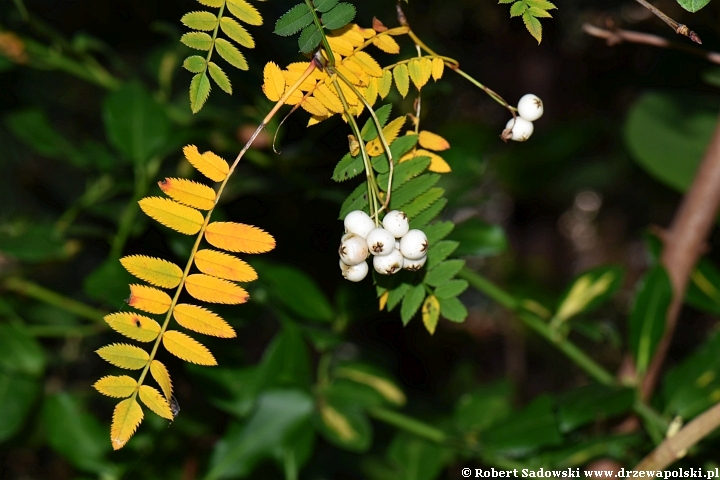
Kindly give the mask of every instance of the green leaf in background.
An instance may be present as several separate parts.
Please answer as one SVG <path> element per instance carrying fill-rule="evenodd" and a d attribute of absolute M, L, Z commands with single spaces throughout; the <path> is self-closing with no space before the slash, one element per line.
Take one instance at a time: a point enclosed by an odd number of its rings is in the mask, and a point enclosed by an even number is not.
<path fill-rule="evenodd" d="M 592 422 L 605 420 L 632 411 L 635 395 L 632 389 L 624 388 L 613 388 L 598 384 L 591 384 L 586 386 L 576 388 L 558 396 L 557 398 L 559 427 L 561 432 L 566 433 L 579 427 Z"/>
<path fill-rule="evenodd" d="M 298 328 L 290 322 L 286 322 L 282 331 L 277 334 L 265 351 L 259 369 L 257 383 L 258 391 L 278 387 L 298 387 L 306 390 L 310 390 L 311 380 L 310 360 L 307 347 Z"/>
<path fill-rule="evenodd" d="M 288 310 L 306 319 L 315 321 L 330 322 L 334 317 L 334 311 L 330 302 L 324 293 L 313 279 L 303 271 L 291 266 L 258 261 L 253 263 L 262 281 L 268 285 L 270 295 L 281 302 Z"/>
<path fill-rule="evenodd" d="M 505 252 L 508 248 L 508 242 L 504 231 L 501 226 L 488 224 L 477 218 L 471 218 L 461 223 L 456 225 L 449 239 L 461 242 L 455 253 L 458 256 L 470 256 L 487 257 L 497 255 Z"/>
<path fill-rule="evenodd" d="M 65 160 L 76 166 L 85 166 L 87 162 L 83 155 L 52 126 L 42 110 L 31 108 L 10 113 L 6 118 L 6 125 L 15 136 L 40 155 L 57 160 Z"/>
<path fill-rule="evenodd" d="M 629 320 L 629 343 L 635 358 L 637 371 L 641 373 L 645 372 L 665 329 L 666 315 L 672 296 L 672 284 L 663 266 L 657 265 L 650 270 L 643 278 L 637 291 Z"/>
<path fill-rule="evenodd" d="M 554 411 L 555 404 L 549 395 L 541 395 L 520 411 L 513 414 L 506 420 L 497 423 L 485 431 L 484 435 L 485 445 L 489 448 L 509 454 L 521 455 L 545 446 L 552 446 L 561 444 L 563 439 L 558 426 Z"/>
<path fill-rule="evenodd" d="M 53 226 L 39 223 L 27 224 L 11 229 L 7 229 L 0 234 L 0 251 L 25 263 L 37 263 L 49 261 L 66 259 L 76 252 L 78 245 L 76 241 L 67 241 L 55 231 Z"/>
<path fill-rule="evenodd" d="M 45 368 L 45 355 L 41 345 L 26 330 L 23 324 L 0 324 L 0 370 L 10 373 L 20 373 L 32 376 L 40 376 Z"/>
<path fill-rule="evenodd" d="M 143 164 L 160 151 L 166 144 L 170 135 L 170 125 L 169 120 L 164 110 L 144 87 L 137 83 L 128 83 L 118 90 L 113 92 L 106 98 L 103 108 L 103 116 L 107 137 L 112 145 L 137 164 Z"/>
<path fill-rule="evenodd" d="M 185 367 L 196 377 L 196 388 L 203 388 L 211 404 L 239 418 L 245 418 L 254 407 L 259 388 L 260 373 L 260 367 L 256 365 L 243 368 L 206 368 L 190 364 Z"/>
<path fill-rule="evenodd" d="M 622 284 L 624 272 L 622 268 L 610 266 L 596 268 L 583 273 L 576 278 L 561 297 L 554 318 L 554 322 L 561 323 L 581 313 L 588 312 L 599 306 L 610 298 Z"/>
<path fill-rule="evenodd" d="M 304 28 L 301 33 L 298 40 L 298 44 L 300 52 L 306 54 L 310 53 L 319 45 L 322 38 L 322 34 L 315 24 L 313 23 Z"/>
<path fill-rule="evenodd" d="M 511 382 L 507 380 L 503 380 L 488 385 L 484 385 L 470 392 L 462 394 L 457 403 L 453 415 L 453 424 L 458 431 L 465 432 L 480 432 L 509 416 L 512 411 L 512 401 L 514 393 L 514 388 Z"/>
<path fill-rule="evenodd" d="M 372 427 L 366 415 L 357 406 L 355 402 L 344 404 L 340 403 L 332 404 L 326 402 L 320 405 L 318 417 L 316 421 L 319 430 L 327 441 L 341 448 L 356 452 L 363 452 L 370 448 L 372 441 Z"/>
<path fill-rule="evenodd" d="M 352 4 L 343 2 L 338 4 L 330 10 L 323 13 L 321 18 L 324 27 L 331 30 L 342 28 L 355 18 L 356 10 Z"/>
<path fill-rule="evenodd" d="M 443 468 L 452 457 L 450 453 L 438 445 L 404 432 L 395 436 L 389 447 L 387 453 L 388 461 L 398 470 L 397 480 L 433 480 L 438 478 Z"/>
<path fill-rule="evenodd" d="M 370 365 L 358 363 L 345 363 L 336 369 L 335 374 L 337 378 L 343 378 L 348 379 L 356 383 L 368 386 L 375 391 L 386 401 L 397 406 L 401 406 L 405 404 L 406 400 L 406 396 L 394 380 L 386 373 Z"/>
<path fill-rule="evenodd" d="M 702 8 L 706 6 L 711 0 L 677 0 L 678 4 L 688 11 L 693 13 L 698 11 Z"/>
<path fill-rule="evenodd" d="M 296 436 L 297 428 L 309 419 L 314 407 L 312 398 L 308 393 L 295 390 L 271 390 L 259 396 L 256 409 L 247 422 L 243 425 L 233 424 L 214 449 L 210 462 L 210 469 L 204 480 L 214 480 L 226 478 L 235 478 L 247 476 L 262 459 L 272 456 L 274 451 L 287 445 Z"/>
<path fill-rule="evenodd" d="M 661 182 L 681 192 L 685 191 L 691 182 L 712 135 L 717 121 L 720 98 L 712 96 L 686 93 L 666 92 L 650 92 L 641 96 L 632 106 L 627 118 L 624 129 L 625 141 L 635 160 L 651 175 Z"/>
<path fill-rule="evenodd" d="M 644 435 L 638 433 L 630 435 L 603 435 L 586 440 L 575 441 L 566 443 L 563 447 L 540 453 L 538 458 L 541 465 L 551 465 L 555 468 L 570 468 L 586 466 L 590 460 L 611 459 L 627 464 L 637 461 L 632 456 L 632 452 L 647 439 Z"/>
<path fill-rule="evenodd" d="M 0 370 L 0 415 L 0 442 L 7 440 L 16 434 L 23 425 L 30 412 L 34 407 L 35 402 L 42 390 L 42 379 L 25 374 Z"/>
<path fill-rule="evenodd" d="M 331 404 L 347 405 L 355 409 L 364 410 L 370 408 L 383 406 L 385 403 L 383 396 L 377 391 L 367 385 L 351 381 L 343 378 L 340 378 L 333 381 L 331 385 L 323 390 L 322 396 Z"/>
<path fill-rule="evenodd" d="M 313 22 L 313 14 L 304 2 L 295 6 L 289 10 L 278 19 L 275 26 L 274 33 L 281 36 L 290 36 L 295 34 Z"/>
<path fill-rule="evenodd" d="M 119 309 L 130 294 L 128 284 L 134 283 L 135 278 L 124 269 L 118 259 L 108 259 L 83 279 L 83 289 L 86 295 L 96 300 L 102 301 Z"/>
<path fill-rule="evenodd" d="M 720 271 L 708 258 L 702 258 L 697 264 L 690 276 L 690 281 L 686 293 L 686 302 L 696 308 L 716 315 L 720 314 Z"/>

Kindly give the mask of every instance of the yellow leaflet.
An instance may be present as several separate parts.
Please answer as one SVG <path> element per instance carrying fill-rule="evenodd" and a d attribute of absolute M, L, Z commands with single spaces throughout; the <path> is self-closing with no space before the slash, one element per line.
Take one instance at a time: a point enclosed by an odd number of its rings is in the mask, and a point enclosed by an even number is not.
<path fill-rule="evenodd" d="M 441 151 L 449 149 L 450 145 L 448 141 L 442 137 L 434 133 L 424 130 L 419 132 L 418 142 L 420 146 L 426 149 L 436 151 Z"/>
<path fill-rule="evenodd" d="M 366 40 L 371 38 L 375 36 L 377 34 L 376 33 L 373 29 L 369 28 L 362 28 L 355 24 L 352 24 L 352 31 L 356 32 L 362 36 Z"/>
<path fill-rule="evenodd" d="M 322 103 L 322 105 L 332 112 L 337 113 L 342 113 L 343 111 L 342 103 L 336 94 L 325 84 L 320 84 L 313 93 L 313 96 Z"/>
<path fill-rule="evenodd" d="M 345 57 L 349 56 L 353 54 L 353 45 L 349 41 L 342 37 L 328 36 L 327 38 L 331 48 L 334 53 Z"/>
<path fill-rule="evenodd" d="M 342 28 L 332 31 L 330 37 L 341 38 L 346 41 L 350 43 L 354 47 L 358 47 L 362 45 L 365 40 L 363 36 L 355 30 L 353 29 L 354 25 L 353 24 L 349 24 Z"/>
<path fill-rule="evenodd" d="M 254 269 L 244 261 L 234 256 L 218 251 L 207 249 L 197 251 L 194 260 L 197 267 L 201 272 L 214 276 L 230 280 L 241 282 L 249 282 L 257 279 L 258 277 Z"/>
<path fill-rule="evenodd" d="M 223 338 L 235 338 L 236 334 L 233 328 L 218 315 L 208 310 L 198 306 L 187 304 L 180 304 L 173 310 L 173 315 L 177 322 L 183 327 L 196 332 Z"/>
<path fill-rule="evenodd" d="M 337 372 L 338 377 L 346 378 L 358 383 L 367 385 L 374 389 L 390 402 L 399 405 L 404 405 L 406 401 L 406 395 L 394 383 L 387 379 L 367 372 L 349 367 L 342 367 Z"/>
<path fill-rule="evenodd" d="M 415 157 L 420 156 L 425 156 L 430 157 L 431 163 L 427 170 L 438 173 L 449 173 L 451 170 L 451 168 L 447 162 L 443 158 L 436 154 L 432 152 L 422 149 L 417 149 L 414 155 Z"/>
<path fill-rule="evenodd" d="M 444 72 L 444 61 L 440 58 L 435 57 L 432 61 L 432 76 L 435 81 L 441 78 Z"/>
<path fill-rule="evenodd" d="M 196 146 L 189 145 L 183 148 L 183 152 L 186 158 L 199 172 L 215 182 L 223 181 L 229 173 L 229 166 L 226 161 L 210 151 L 200 154 Z"/>
<path fill-rule="evenodd" d="M 396 85 L 399 92 L 403 98 L 406 96 L 409 90 L 409 80 L 408 67 L 404 64 L 396 66 L 393 70 L 393 76 L 395 80 Z"/>
<path fill-rule="evenodd" d="M 166 367 L 162 363 L 157 360 L 153 360 L 150 365 L 150 371 L 152 376 L 161 388 L 165 396 L 169 401 L 172 396 L 172 383 L 168 372 Z"/>
<path fill-rule="evenodd" d="M 178 331 L 168 330 L 163 335 L 163 344 L 168 351 L 172 354 L 183 360 L 193 363 L 201 365 L 213 366 L 217 364 L 216 360 L 207 348 L 195 340 L 185 334 Z"/>
<path fill-rule="evenodd" d="M 320 407 L 321 418 L 322 418 L 324 424 L 338 436 L 342 441 L 349 442 L 356 438 L 358 434 L 353 428 L 347 418 L 329 405 L 325 404 Z"/>
<path fill-rule="evenodd" d="M 298 89 L 296 89 L 289 95 L 285 102 L 286 105 L 295 105 L 301 102 L 302 101 L 304 96 L 302 92 Z"/>
<path fill-rule="evenodd" d="M 120 261 L 124 268 L 133 275 L 153 285 L 165 288 L 173 288 L 179 285 L 183 272 L 178 266 L 168 261 L 162 259 L 140 255 L 133 255 L 121 258 Z"/>
<path fill-rule="evenodd" d="M 249 297 L 247 292 L 241 287 L 229 281 L 203 274 L 193 274 L 188 276 L 185 283 L 185 287 L 189 294 L 200 300 L 213 303 L 232 304 L 238 304 L 245 303 Z"/>
<path fill-rule="evenodd" d="M 312 96 L 309 96 L 302 102 L 301 107 L 312 115 L 319 116 L 328 116 L 329 112 L 322 103 L 316 98 Z"/>
<path fill-rule="evenodd" d="M 157 183 L 163 192 L 178 202 L 202 210 L 209 210 L 214 207 L 216 198 L 216 191 L 205 185 L 190 180 L 178 178 L 168 178 Z"/>
<path fill-rule="evenodd" d="M 371 107 L 376 103 L 378 95 L 378 79 L 372 78 L 368 86 L 365 90 L 364 95 L 366 100 Z"/>
<path fill-rule="evenodd" d="M 149 359 L 148 353 L 144 350 L 138 347 L 126 344 L 113 344 L 101 348 L 95 351 L 99 356 L 108 362 L 118 367 L 133 370 L 143 368 L 147 363 Z"/>
<path fill-rule="evenodd" d="M 422 307 L 422 319 L 425 326 L 429 333 L 433 335 L 436 329 L 440 313 L 440 305 L 438 299 L 434 295 L 430 295 L 425 300 Z"/>
<path fill-rule="evenodd" d="M 129 398 L 118 403 L 114 410 L 110 433 L 112 446 L 115 451 L 122 448 L 132 436 L 143 419 L 143 410 L 134 398 Z"/>
<path fill-rule="evenodd" d="M 282 72 L 285 82 L 286 88 L 292 85 L 301 77 L 305 70 L 300 71 L 292 70 L 286 70 Z M 298 90 L 307 92 L 315 87 L 316 81 L 311 75 L 303 81 L 298 88 Z"/>
<path fill-rule="evenodd" d="M 265 253 L 275 248 L 275 240 L 271 235 L 259 228 L 249 225 L 232 222 L 212 222 L 208 226 L 205 232 L 205 238 L 212 245 L 218 248 L 232 252 L 255 253 Z"/>
<path fill-rule="evenodd" d="M 139 398 L 148 408 L 158 415 L 169 420 L 173 420 L 173 415 L 167 400 L 153 387 L 146 385 L 142 385 L 139 389 Z"/>
<path fill-rule="evenodd" d="M 385 138 L 388 144 L 389 145 L 395 140 L 406 121 L 406 117 L 402 116 L 397 118 L 384 127 L 382 131 Z M 367 144 L 367 151 L 370 156 L 378 156 L 385 153 L 384 149 L 379 137 L 378 137 Z"/>
<path fill-rule="evenodd" d="M 391 71 L 386 69 L 387 70 L 383 70 L 383 75 L 377 80 L 378 86 L 378 93 L 383 100 L 389 93 L 392 85 L 393 76 Z"/>
<path fill-rule="evenodd" d="M 386 34 L 396 36 L 407 34 L 409 30 L 409 26 L 400 26 L 402 27 L 397 27 L 390 29 L 386 31 Z"/>
<path fill-rule="evenodd" d="M 128 304 L 137 309 L 154 314 L 163 314 L 169 309 L 171 302 L 170 297 L 164 292 L 155 288 L 145 286 L 136 284 L 130 284 L 130 296 L 128 300 Z"/>
<path fill-rule="evenodd" d="M 382 311 L 385 307 L 386 306 L 389 295 L 389 291 L 387 291 L 381 295 L 379 299 L 379 310 Z"/>
<path fill-rule="evenodd" d="M 278 65 L 273 62 L 269 62 L 264 66 L 263 74 L 264 82 L 262 86 L 262 89 L 266 96 L 269 100 L 275 102 L 279 101 L 285 91 L 286 85 L 285 78 L 282 71 Z"/>
<path fill-rule="evenodd" d="M 349 58 L 351 61 L 357 64 L 369 75 L 375 77 L 382 77 L 382 70 L 377 61 L 364 51 L 359 51 Z"/>
<path fill-rule="evenodd" d="M 286 69 L 288 71 L 296 72 L 299 75 L 305 72 L 309 66 L 311 62 L 295 62 L 288 65 Z M 327 74 L 323 71 L 318 70 L 320 69 L 316 69 L 309 75 L 308 79 L 320 80 L 327 77 Z"/>
<path fill-rule="evenodd" d="M 408 69 L 409 75 L 416 87 L 420 89 L 424 86 L 421 62 L 420 58 L 410 61 L 407 67 Z"/>
<path fill-rule="evenodd" d="M 160 197 L 147 197 L 142 199 L 138 202 L 142 210 L 150 217 L 167 227 L 187 235 L 192 235 L 198 233 L 204 221 L 204 216 L 197 210 L 180 204 L 172 200 Z"/>
<path fill-rule="evenodd" d="M 145 342 L 149 342 L 156 339 L 161 329 L 159 324 L 154 320 L 145 316 L 131 312 L 117 312 L 105 316 L 104 319 L 109 326 L 119 333 L 137 341 Z"/>
<path fill-rule="evenodd" d="M 427 83 L 431 77 L 432 71 L 432 60 L 424 56 L 421 60 L 421 67 L 422 81 L 423 85 L 427 84 Z"/>
<path fill-rule="evenodd" d="M 312 115 L 308 122 L 307 126 L 309 127 L 317 124 L 325 120 L 329 119 L 332 115 L 321 116 L 319 115 Z"/>
<path fill-rule="evenodd" d="M 383 51 L 390 54 L 396 54 L 400 52 L 400 47 L 394 39 L 388 35 L 377 35 L 372 39 L 372 43 L 378 48 Z"/>
<path fill-rule="evenodd" d="M 340 86 L 341 90 L 345 97 L 346 102 L 351 106 L 354 106 L 358 105 L 359 99 L 350 86 L 343 81 L 338 78 L 338 83 Z M 333 84 L 331 85 L 330 88 L 333 93 L 338 93 Z"/>
<path fill-rule="evenodd" d="M 121 376 L 105 376 L 98 380 L 93 386 L 97 390 L 104 395 L 117 398 L 126 398 L 133 394 L 137 388 L 137 384 L 136 380 L 129 376 L 123 375 Z"/>
<path fill-rule="evenodd" d="M 348 59 L 347 58 L 339 68 L 338 66 L 338 70 L 345 75 L 348 80 L 355 85 L 364 86 L 368 83 L 371 77 L 356 63 L 353 62 Z"/>
<path fill-rule="evenodd" d="M 257 9 L 244 0 L 227 0 L 226 5 L 231 13 L 240 20 L 251 25 L 257 26 L 262 25 L 263 21 L 261 16 Z"/>

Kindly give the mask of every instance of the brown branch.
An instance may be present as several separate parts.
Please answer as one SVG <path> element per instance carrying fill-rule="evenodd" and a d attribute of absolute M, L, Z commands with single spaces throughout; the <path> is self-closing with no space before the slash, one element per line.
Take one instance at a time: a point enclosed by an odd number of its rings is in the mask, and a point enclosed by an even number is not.
<path fill-rule="evenodd" d="M 676 21 L 657 8 L 650 4 L 644 0 L 635 0 L 650 11 L 672 28 L 676 33 L 687 37 L 697 44 L 703 44 L 699 37 L 694 31 L 690 30 L 687 26 Z"/>
<path fill-rule="evenodd" d="M 600 38 L 605 39 L 608 45 L 613 46 L 624 42 L 642 44 L 663 48 L 673 49 L 681 51 L 703 58 L 712 63 L 720 64 L 720 53 L 705 50 L 699 47 L 673 42 L 659 36 L 635 31 L 619 29 L 610 30 L 597 27 L 587 23 L 581 28 L 589 35 Z"/>

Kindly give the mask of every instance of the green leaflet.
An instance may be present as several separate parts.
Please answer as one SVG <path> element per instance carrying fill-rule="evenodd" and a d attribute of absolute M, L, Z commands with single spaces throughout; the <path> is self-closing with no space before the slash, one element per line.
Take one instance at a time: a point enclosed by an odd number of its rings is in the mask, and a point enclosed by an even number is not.
<path fill-rule="evenodd" d="M 424 229 L 431 221 L 435 219 L 446 205 L 448 200 L 446 198 L 442 198 L 436 202 L 430 207 L 426 210 L 414 218 L 410 219 L 410 229 Z"/>
<path fill-rule="evenodd" d="M 467 310 L 463 304 L 455 297 L 450 298 L 439 298 L 439 300 L 441 311 L 441 315 L 448 320 L 459 323 L 464 321 L 468 314 Z"/>
<path fill-rule="evenodd" d="M 400 137 L 390 144 L 390 149 L 395 165 L 399 161 L 400 157 L 406 153 L 417 144 L 418 139 L 418 135 L 413 134 Z M 374 168 L 378 173 L 383 174 L 389 172 L 389 164 L 386 153 L 373 158 L 372 163 Z"/>
<path fill-rule="evenodd" d="M 220 21 L 220 27 L 223 33 L 240 45 L 251 49 L 255 47 L 255 43 L 252 37 L 242 25 L 235 20 L 229 17 L 223 17 Z"/>
<path fill-rule="evenodd" d="M 213 62 L 209 62 L 208 67 L 210 76 L 222 90 L 229 94 L 232 94 L 232 89 L 231 84 L 229 79 L 223 70 L 217 65 Z"/>
<path fill-rule="evenodd" d="M 420 213 L 428 208 L 435 202 L 441 198 L 445 193 L 444 189 L 436 187 L 429 190 L 417 197 L 411 202 L 401 206 L 401 210 L 411 219 L 415 217 Z"/>
<path fill-rule="evenodd" d="M 435 289 L 435 296 L 439 299 L 447 299 L 459 296 L 461 294 L 468 288 L 468 282 L 464 280 L 456 279 L 442 284 Z"/>
<path fill-rule="evenodd" d="M 322 38 L 322 34 L 315 24 L 311 24 L 304 28 L 301 33 L 298 42 L 300 52 L 305 53 L 309 53 L 313 51 L 319 45 Z"/>
<path fill-rule="evenodd" d="M 366 122 L 361 130 L 361 135 L 364 141 L 368 142 L 378 137 L 378 132 L 374 120 L 371 116 Z M 375 110 L 375 115 L 383 128 L 387 124 L 392 110 L 392 104 L 386 104 Z"/>
<path fill-rule="evenodd" d="M 558 8 L 553 3 L 547 0 L 500 0 L 499 4 L 512 4 L 510 8 L 510 17 L 517 17 L 521 16 L 527 29 L 536 40 L 540 43 L 542 38 L 542 26 L 538 18 L 552 18 L 551 14 L 547 11 Z"/>
<path fill-rule="evenodd" d="M 688 11 L 694 13 L 698 11 L 702 8 L 706 6 L 711 0 L 677 0 L 679 5 Z"/>
<path fill-rule="evenodd" d="M 207 65 L 206 59 L 204 57 L 197 55 L 193 55 L 186 58 L 183 63 L 183 67 L 187 70 L 193 73 L 202 73 L 205 69 Z"/>
<path fill-rule="evenodd" d="M 393 178 L 393 187 L 397 188 L 401 186 L 411 179 L 417 176 L 426 170 L 431 162 L 431 158 L 424 156 L 419 156 L 403 162 L 395 166 Z M 385 173 L 377 176 L 378 183 L 381 187 L 385 186 L 385 191 L 389 177 L 389 173 Z"/>
<path fill-rule="evenodd" d="M 302 3 L 293 7 L 278 19 L 275 26 L 274 33 L 281 36 L 290 36 L 295 34 L 307 26 L 313 23 L 313 14 L 306 4 Z"/>
<path fill-rule="evenodd" d="M 392 311 L 400 302 L 408 291 L 410 289 L 411 285 L 407 283 L 401 283 L 399 286 L 389 291 L 387 305 L 387 310 Z"/>
<path fill-rule="evenodd" d="M 425 297 L 426 292 L 423 284 L 420 284 L 412 287 L 406 294 L 403 300 L 401 310 L 401 319 L 404 325 L 408 323 L 416 313 L 420 307 Z"/>
<path fill-rule="evenodd" d="M 323 14 L 321 18 L 324 27 L 330 30 L 333 30 L 341 28 L 348 24 L 355 17 L 356 11 L 355 7 L 351 4 L 342 2 L 338 4 L 333 8 Z"/>
<path fill-rule="evenodd" d="M 440 174 L 427 173 L 413 179 L 408 182 L 393 193 L 390 202 L 391 209 L 397 209 L 401 206 L 407 203 L 432 187 L 440 180 Z"/>
<path fill-rule="evenodd" d="M 450 240 L 444 240 L 436 243 L 432 243 L 428 251 L 428 259 L 425 267 L 430 270 L 435 266 L 446 259 L 447 257 L 453 253 L 460 244 L 459 242 Z"/>
<path fill-rule="evenodd" d="M 425 283 L 432 286 L 438 286 L 449 281 L 463 268 L 465 261 L 458 259 L 452 259 L 439 264 L 427 273 L 425 279 Z"/>
<path fill-rule="evenodd" d="M 426 235 L 431 248 L 437 242 L 441 240 L 451 233 L 454 227 L 453 223 L 449 221 L 441 221 L 433 224 L 424 229 L 424 232 Z"/>
<path fill-rule="evenodd" d="M 211 89 L 210 82 L 206 73 L 199 73 L 193 77 L 190 86 L 190 102 L 193 113 L 197 113 L 202 108 L 208 97 Z"/>
<path fill-rule="evenodd" d="M 316 0 L 314 3 L 316 10 L 321 13 L 326 12 L 334 7 L 338 4 L 338 0 Z"/>
<path fill-rule="evenodd" d="M 635 356 L 637 370 L 644 373 L 647 368 L 665 329 L 666 313 L 672 297 L 672 286 L 665 270 L 662 266 L 657 265 L 647 273 L 643 279 L 636 295 L 634 304 L 629 319 L 629 344 Z"/>
<path fill-rule="evenodd" d="M 218 21 L 217 16 L 209 12 L 201 11 L 191 12 L 186 14 L 181 18 L 181 22 L 186 26 L 194 30 L 211 31 L 216 27 Z"/>
<path fill-rule="evenodd" d="M 215 43 L 216 50 L 222 58 L 232 65 L 241 70 L 248 70 L 248 65 L 244 56 L 237 48 L 228 41 L 219 37 Z"/>
<path fill-rule="evenodd" d="M 340 161 L 336 166 L 332 178 L 335 182 L 341 182 L 354 177 L 364 171 L 364 162 L 361 154 L 353 157 L 348 152 Z"/>
<path fill-rule="evenodd" d="M 244 0 L 226 0 L 226 5 L 231 14 L 233 15 L 241 21 L 248 24 L 258 26 L 263 24 L 262 18 L 257 9 Z"/>
<path fill-rule="evenodd" d="M 212 38 L 209 34 L 202 32 L 189 32 L 182 35 L 180 41 L 188 47 L 204 51 L 209 51 L 213 44 Z"/>
<path fill-rule="evenodd" d="M 403 98 L 408 94 L 409 88 L 409 74 L 407 66 L 405 64 L 401 64 L 393 69 L 393 75 L 398 91 Z"/>
<path fill-rule="evenodd" d="M 348 213 L 355 210 L 363 210 L 367 205 L 367 187 L 366 183 L 362 183 L 355 188 L 355 189 L 346 199 L 341 206 L 339 219 L 343 220 Z"/>

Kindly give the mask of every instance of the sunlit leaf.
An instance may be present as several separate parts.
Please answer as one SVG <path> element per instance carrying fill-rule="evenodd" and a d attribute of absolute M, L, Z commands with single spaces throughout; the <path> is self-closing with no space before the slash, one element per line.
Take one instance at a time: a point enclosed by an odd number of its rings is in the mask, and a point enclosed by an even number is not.
<path fill-rule="evenodd" d="M 404 64 L 396 66 L 393 70 L 393 75 L 397 89 L 403 98 L 408 94 L 409 90 L 409 78 L 408 67 Z"/>
<path fill-rule="evenodd" d="M 172 301 L 168 294 L 158 289 L 142 285 L 130 284 L 130 296 L 128 300 L 129 305 L 137 309 L 154 314 L 164 314 L 169 308 Z"/>
<path fill-rule="evenodd" d="M 117 398 L 126 398 L 133 394 L 137 388 L 137 381 L 129 376 L 124 375 L 120 376 L 105 376 L 98 380 L 93 386 L 97 390 L 104 395 Z"/>
<path fill-rule="evenodd" d="M 163 335 L 163 346 L 172 354 L 183 360 L 197 364 L 210 366 L 217 365 L 216 360 L 207 348 L 192 338 L 181 332 L 172 330 L 168 330 Z"/>
<path fill-rule="evenodd" d="M 161 327 L 155 320 L 145 316 L 131 312 L 117 312 L 105 316 L 104 319 L 110 327 L 119 333 L 137 341 L 148 342 L 155 340 L 159 334 Z"/>
<path fill-rule="evenodd" d="M 110 436 L 113 449 L 117 450 L 123 447 L 134 433 L 141 422 L 143 418 L 143 414 L 142 409 L 134 398 L 129 398 L 118 403 L 114 410 Z"/>
<path fill-rule="evenodd" d="M 125 344 L 113 344 L 101 348 L 95 351 L 99 356 L 113 365 L 122 368 L 134 370 L 142 368 L 146 365 L 149 359 L 148 353 L 144 350 L 136 346 Z"/>
<path fill-rule="evenodd" d="M 217 38 L 215 41 L 215 49 L 222 58 L 233 66 L 241 70 L 248 70 L 248 64 L 243 54 L 230 42 L 222 38 Z"/>
<path fill-rule="evenodd" d="M 218 251 L 207 249 L 202 249 L 197 252 L 194 258 L 195 263 L 200 271 L 209 275 L 240 282 L 249 282 L 257 279 L 257 274 L 251 266 L 242 260 L 234 256 Z"/>
<path fill-rule="evenodd" d="M 273 62 L 268 62 L 265 66 L 263 72 L 264 82 L 262 86 L 262 89 L 268 99 L 274 102 L 279 101 L 285 90 L 286 85 L 282 70 Z"/>
<path fill-rule="evenodd" d="M 213 41 L 212 37 L 208 34 L 203 32 L 198 32 L 194 31 L 183 34 L 180 41 L 188 47 L 204 51 L 208 51 L 213 45 Z"/>
<path fill-rule="evenodd" d="M 226 0 L 226 5 L 231 14 L 245 23 L 257 26 L 262 25 L 263 21 L 262 17 L 256 8 L 244 0 Z"/>
<path fill-rule="evenodd" d="M 186 13 L 181 19 L 181 22 L 186 26 L 194 30 L 211 31 L 217 26 L 217 16 L 213 13 L 202 11 Z"/>
<path fill-rule="evenodd" d="M 236 334 L 233 328 L 218 315 L 208 310 L 198 306 L 187 304 L 178 304 L 173 311 L 173 315 L 176 321 L 183 327 L 196 332 L 223 338 L 235 338 Z"/>
<path fill-rule="evenodd" d="M 161 388 L 165 396 L 169 401 L 172 396 L 172 384 L 171 379 L 166 367 L 162 363 L 157 360 L 153 360 L 150 365 L 150 371 L 152 376 Z"/>
<path fill-rule="evenodd" d="M 185 157 L 199 172 L 215 182 L 219 182 L 225 179 L 229 172 L 229 166 L 225 160 L 216 155 L 212 152 L 208 151 L 201 155 L 195 145 L 188 145 L 182 149 Z"/>
<path fill-rule="evenodd" d="M 142 210 L 150 217 L 167 227 L 186 235 L 192 235 L 198 233 L 204 221 L 203 215 L 197 210 L 187 206 L 178 203 L 172 200 L 160 197 L 146 197 L 138 202 Z"/>
<path fill-rule="evenodd" d="M 185 287 L 188 293 L 199 300 L 215 303 L 230 304 L 239 304 L 247 302 L 248 298 L 248 293 L 241 287 L 229 281 L 203 274 L 192 274 L 187 277 Z"/>
<path fill-rule="evenodd" d="M 210 76 L 221 89 L 228 94 L 232 94 L 232 86 L 230 81 L 228 77 L 222 69 L 218 65 L 213 62 L 208 62 L 208 71 Z"/>
<path fill-rule="evenodd" d="M 211 188 L 205 185 L 189 180 L 181 178 L 167 178 L 157 183 L 162 191 L 176 201 L 191 207 L 203 210 L 210 210 L 215 206 L 216 192 Z"/>
<path fill-rule="evenodd" d="M 196 113 L 200 111 L 207 100 L 208 97 L 211 90 L 211 85 L 207 73 L 204 71 L 195 75 L 192 79 L 190 84 L 189 93 L 190 103 L 192 112 Z"/>
<path fill-rule="evenodd" d="M 212 245 L 221 249 L 234 252 L 253 253 L 264 253 L 272 250 L 275 246 L 275 241 L 273 237 L 263 230 L 253 226 L 232 222 L 212 222 L 207 227 L 205 234 L 206 240 Z"/>
<path fill-rule="evenodd" d="M 242 46 L 249 48 L 255 48 L 255 43 L 252 37 L 245 28 L 231 17 L 223 17 L 220 21 L 220 28 L 227 36 Z"/>
<path fill-rule="evenodd" d="M 173 288 L 180 284 L 183 273 L 180 267 L 168 261 L 162 259 L 140 255 L 133 255 L 121 258 L 120 261 L 124 268 L 133 275 L 151 284 L 164 288 Z"/>
<path fill-rule="evenodd" d="M 444 72 L 444 61 L 440 58 L 435 57 L 432 61 L 432 76 L 435 81 L 439 80 L 442 76 Z"/>
<path fill-rule="evenodd" d="M 143 404 L 145 404 L 148 408 L 161 417 L 171 420 L 174 418 L 167 400 L 153 387 L 146 385 L 142 385 L 139 389 L 139 397 Z"/>
<path fill-rule="evenodd" d="M 376 60 L 364 51 L 357 51 L 351 58 L 350 56 L 350 61 L 354 62 L 359 66 L 369 75 L 373 77 L 382 77 L 383 71 Z"/>

